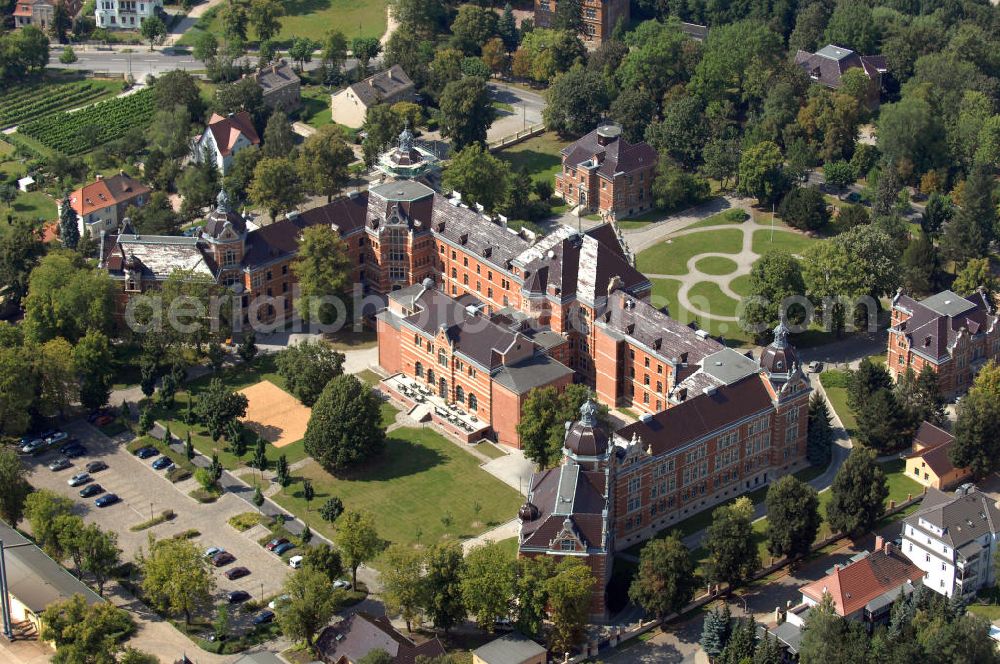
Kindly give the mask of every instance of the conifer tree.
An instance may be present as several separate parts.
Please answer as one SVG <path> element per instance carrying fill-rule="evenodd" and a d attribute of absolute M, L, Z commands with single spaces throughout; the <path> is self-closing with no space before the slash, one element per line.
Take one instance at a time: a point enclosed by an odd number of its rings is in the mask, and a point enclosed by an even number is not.
<path fill-rule="evenodd" d="M 80 232 L 78 224 L 78 216 L 76 212 L 70 204 L 70 197 L 68 191 L 63 200 L 60 212 L 60 237 L 63 245 L 70 249 L 75 249 L 79 243 L 80 239 Z"/>
<path fill-rule="evenodd" d="M 722 609 L 717 608 L 707 613 L 704 622 L 700 642 L 701 647 L 709 657 L 713 661 L 721 655 L 729 640 L 731 616 L 728 604 L 723 604 Z"/>
<path fill-rule="evenodd" d="M 807 458 L 813 466 L 825 466 L 829 464 L 831 459 L 834 436 L 831 424 L 831 416 L 827 402 L 823 395 L 817 392 L 810 397 L 807 438 Z"/>

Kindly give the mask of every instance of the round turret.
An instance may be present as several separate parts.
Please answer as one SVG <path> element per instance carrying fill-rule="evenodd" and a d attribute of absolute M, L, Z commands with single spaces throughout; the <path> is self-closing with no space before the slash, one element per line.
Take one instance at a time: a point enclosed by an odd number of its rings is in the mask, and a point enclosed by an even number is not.
<path fill-rule="evenodd" d="M 576 422 L 569 425 L 564 442 L 564 446 L 567 452 L 577 457 L 604 457 L 609 449 L 609 439 L 603 428 L 598 425 L 597 416 L 597 404 L 592 400 L 588 399 L 580 408 L 580 419 Z"/>
<path fill-rule="evenodd" d="M 540 515 L 539 509 L 531 501 L 526 501 L 519 510 L 518 517 L 522 522 L 531 522 L 537 519 Z"/>
<path fill-rule="evenodd" d="M 788 330 L 782 319 L 774 331 L 774 339 L 771 344 L 764 348 L 760 358 L 760 368 L 768 373 L 772 379 L 785 379 L 798 369 L 800 363 L 795 348 L 788 342 Z"/>

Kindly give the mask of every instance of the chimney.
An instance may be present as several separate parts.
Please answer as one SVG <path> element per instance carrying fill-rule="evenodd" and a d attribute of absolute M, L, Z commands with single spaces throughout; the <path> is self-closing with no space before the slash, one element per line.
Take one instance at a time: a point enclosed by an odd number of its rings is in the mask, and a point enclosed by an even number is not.
<path fill-rule="evenodd" d="M 885 543 L 883 536 L 877 535 L 875 539 L 875 543 L 874 547 L 875 551 L 882 550 Z"/>
<path fill-rule="evenodd" d="M 893 552 L 893 543 L 890 541 L 886 541 L 883 548 L 884 554 L 888 556 Z"/>
<path fill-rule="evenodd" d="M 96 180 L 99 181 L 103 180 L 103 175 L 99 173 L 97 174 L 96 175 Z"/>
<path fill-rule="evenodd" d="M 387 71 L 387 77 L 389 80 L 393 80 L 393 74 L 391 66 Z"/>

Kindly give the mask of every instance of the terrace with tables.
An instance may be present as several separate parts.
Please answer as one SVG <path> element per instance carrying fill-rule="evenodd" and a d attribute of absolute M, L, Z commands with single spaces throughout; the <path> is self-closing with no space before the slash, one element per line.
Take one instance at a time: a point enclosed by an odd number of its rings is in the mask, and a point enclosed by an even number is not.
<path fill-rule="evenodd" d="M 477 442 L 482 438 L 489 427 L 488 423 L 480 419 L 474 414 L 467 412 L 455 403 L 449 403 L 428 386 L 401 374 L 395 374 L 381 381 L 380 387 L 394 399 L 405 404 L 408 414 L 414 419 L 420 422 L 430 420 L 437 424 L 448 433 L 462 441 L 469 444 Z"/>

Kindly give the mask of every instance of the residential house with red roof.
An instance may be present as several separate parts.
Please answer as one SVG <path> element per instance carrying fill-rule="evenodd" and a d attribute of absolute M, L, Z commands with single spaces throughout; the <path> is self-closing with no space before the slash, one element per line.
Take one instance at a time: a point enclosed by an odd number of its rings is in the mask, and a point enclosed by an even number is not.
<path fill-rule="evenodd" d="M 951 462 L 949 452 L 955 441 L 954 435 L 927 421 L 921 423 L 912 442 L 912 451 L 905 459 L 905 471 L 907 476 L 925 486 L 941 490 L 947 489 L 969 479 L 973 474 L 969 468 L 956 468 Z"/>
<path fill-rule="evenodd" d="M 70 204 L 78 216 L 81 237 L 86 233 L 96 238 L 100 237 L 102 233 L 116 232 L 120 223 L 124 220 L 126 211 L 130 206 L 141 207 L 147 203 L 152 190 L 146 185 L 122 172 L 107 178 L 99 174 L 94 182 L 86 185 L 70 194 Z"/>
<path fill-rule="evenodd" d="M 899 292 L 894 298 L 888 335 L 887 363 L 890 372 L 897 379 L 909 369 L 918 374 L 927 365 L 937 373 L 941 394 L 948 397 L 964 393 L 971 385 L 976 373 L 989 360 L 1000 360 L 1000 327 L 994 304 L 983 291 L 965 298 L 949 290 L 946 290 L 919 301 Z"/>
<path fill-rule="evenodd" d="M 391 622 L 385 617 L 376 617 L 364 612 L 358 612 L 331 626 L 326 627 L 317 639 L 316 649 L 325 664 L 356 664 L 372 651 L 381 650 L 388 655 L 392 664 L 415 664 L 417 658 L 432 659 L 446 655 L 445 648 L 439 640 L 435 638 L 418 643 L 404 636 L 392 626 Z"/>
<path fill-rule="evenodd" d="M 16 0 L 13 15 L 16 28 L 32 25 L 46 32 L 51 26 L 56 6 L 61 2 L 65 7 L 70 17 L 75 17 L 82 7 L 82 0 L 61 0 L 57 2 L 53 0 Z"/>
<path fill-rule="evenodd" d="M 234 157 L 240 150 L 253 145 L 259 145 L 261 141 L 254 126 L 250 115 L 245 110 L 225 116 L 213 113 L 204 132 L 194 143 L 192 153 L 194 159 L 200 163 L 204 159 L 211 159 L 223 174 L 228 173 Z"/>
<path fill-rule="evenodd" d="M 599 213 L 606 218 L 623 218 L 649 210 L 654 206 L 652 189 L 658 157 L 656 151 L 646 142 L 632 144 L 621 136 L 621 126 L 614 124 L 604 124 L 562 150 L 562 170 L 555 175 L 555 190 L 571 207 L 580 205 L 582 214 Z"/>

